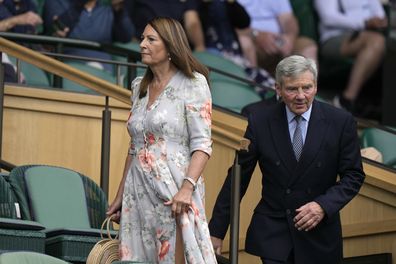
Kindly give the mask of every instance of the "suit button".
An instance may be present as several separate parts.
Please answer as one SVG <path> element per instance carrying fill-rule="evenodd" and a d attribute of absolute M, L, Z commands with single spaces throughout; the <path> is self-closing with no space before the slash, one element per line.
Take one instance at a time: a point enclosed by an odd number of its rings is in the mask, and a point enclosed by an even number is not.
<path fill-rule="evenodd" d="M 280 166 L 281 162 L 279 160 L 277 161 L 276 162 L 276 166 Z"/>
<path fill-rule="evenodd" d="M 322 165 L 322 163 L 320 162 L 319 163 L 318 161 L 317 166 L 319 169 Z"/>
<path fill-rule="evenodd" d="M 286 194 L 290 194 L 291 192 L 291 190 L 290 189 L 286 189 Z"/>
<path fill-rule="evenodd" d="M 291 214 L 291 210 L 289 209 L 287 209 L 286 212 L 287 215 L 290 215 Z"/>

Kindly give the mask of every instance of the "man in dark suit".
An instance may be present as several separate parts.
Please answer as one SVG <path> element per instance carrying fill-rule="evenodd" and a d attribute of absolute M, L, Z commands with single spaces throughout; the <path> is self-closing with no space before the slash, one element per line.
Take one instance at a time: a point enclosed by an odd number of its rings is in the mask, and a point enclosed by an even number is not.
<path fill-rule="evenodd" d="M 276 67 L 276 91 L 282 102 L 269 106 L 265 106 L 264 110 L 251 112 L 248 119 L 248 125 L 245 135 L 251 142 L 248 152 L 239 154 L 239 163 L 241 167 L 241 198 L 245 194 L 253 172 L 258 161 L 262 174 L 262 198 L 256 207 L 247 233 L 245 247 L 247 252 L 261 257 L 265 264 L 285 263 L 308 264 L 333 264 L 340 263 L 342 258 L 342 238 L 339 212 L 358 192 L 366 176 L 363 172 L 355 120 L 351 114 L 327 104 L 313 100 L 317 90 L 317 69 L 314 61 L 295 55 L 283 59 Z M 222 242 L 227 231 L 230 215 L 230 204 L 231 168 L 217 199 L 209 226 L 216 253 L 220 253 Z"/>

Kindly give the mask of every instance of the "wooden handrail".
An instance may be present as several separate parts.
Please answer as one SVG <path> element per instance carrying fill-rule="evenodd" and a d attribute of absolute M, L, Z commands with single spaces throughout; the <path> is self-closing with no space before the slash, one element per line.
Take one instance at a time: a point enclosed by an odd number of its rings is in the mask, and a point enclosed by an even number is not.
<path fill-rule="evenodd" d="M 114 84 L 91 75 L 74 68 L 62 62 L 32 50 L 8 40 L 4 38 L 0 37 L 0 51 L 8 54 L 19 59 L 36 66 L 42 69 L 65 78 L 96 91 L 102 94 L 110 97 L 127 104 L 130 104 L 130 91 L 129 91 Z M 232 142 L 231 146 L 237 150 L 246 149 L 248 144 L 248 143 L 242 136 L 245 126 L 243 125 L 240 127 L 241 131 L 237 134 L 241 134 L 241 136 L 232 135 L 231 133 L 225 133 L 231 129 L 227 126 L 228 120 L 215 120 L 213 127 L 213 132 L 222 134 Z M 215 116 L 225 116 L 218 110 L 213 110 Z"/>
<path fill-rule="evenodd" d="M 62 62 L 44 55 L 20 45 L 0 37 L 0 51 L 20 59 L 47 71 L 51 73 L 55 74 L 89 88 L 101 94 L 108 96 L 125 103 L 130 104 L 130 91 L 127 90 L 119 86 L 86 73 L 70 66 Z"/>

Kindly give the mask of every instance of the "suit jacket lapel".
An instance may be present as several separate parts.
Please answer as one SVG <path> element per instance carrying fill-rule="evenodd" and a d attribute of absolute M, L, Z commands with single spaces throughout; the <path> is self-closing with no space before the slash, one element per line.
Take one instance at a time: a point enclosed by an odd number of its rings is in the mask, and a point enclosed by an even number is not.
<path fill-rule="evenodd" d="M 291 180 L 293 182 L 300 177 L 311 163 L 312 163 L 321 147 L 323 141 L 328 127 L 326 123 L 324 113 L 321 111 L 320 104 L 314 100 L 310 119 L 305 142 L 301 156 L 297 166 L 294 171 L 294 175 Z"/>
<path fill-rule="evenodd" d="M 285 105 L 284 103 L 280 103 L 275 107 L 275 112 L 269 124 L 273 141 L 276 149 L 280 158 L 286 166 L 290 173 L 292 174 L 297 164 L 297 163 L 291 143 L 288 125 L 286 114 Z"/>

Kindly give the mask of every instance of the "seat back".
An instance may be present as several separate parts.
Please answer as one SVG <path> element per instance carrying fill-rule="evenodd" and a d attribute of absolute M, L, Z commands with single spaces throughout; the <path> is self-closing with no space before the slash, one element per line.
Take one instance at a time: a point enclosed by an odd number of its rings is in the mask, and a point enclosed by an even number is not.
<path fill-rule="evenodd" d="M 86 206 L 85 210 L 88 211 L 89 219 L 91 228 L 95 228 L 99 229 L 106 216 L 106 211 L 108 206 L 107 197 L 101 188 L 90 178 L 82 174 L 66 168 L 65 170 L 76 173 L 80 177 L 83 184 Z M 25 220 L 33 220 L 33 214 L 29 205 L 30 203 L 25 181 L 25 174 L 28 169 L 36 167 L 53 168 L 61 168 L 47 165 L 23 165 L 15 168 L 9 173 L 9 182 L 14 192 L 20 207 L 21 214 L 21 218 Z"/>
<path fill-rule="evenodd" d="M 225 58 L 220 55 L 216 55 L 212 53 L 205 51 L 202 51 L 193 53 L 194 57 L 198 59 L 201 63 L 209 67 L 215 68 L 215 69 L 223 71 L 227 73 L 235 75 L 242 78 L 247 78 L 247 74 L 244 70 L 244 68 Z M 223 74 L 212 71 L 210 73 L 210 81 L 221 80 L 234 81 L 239 82 L 234 79 Z"/>
<path fill-rule="evenodd" d="M 84 72 L 90 74 L 99 78 L 105 80 L 114 84 L 116 83 L 116 78 L 110 73 L 104 70 L 99 69 L 88 65 L 84 63 L 71 61 L 65 61 L 66 64 Z M 81 85 L 74 82 L 68 79 L 63 79 L 63 89 L 69 91 L 85 93 L 90 94 L 98 94 L 97 92 Z"/>
<path fill-rule="evenodd" d="M 106 212 L 108 207 L 108 203 L 106 195 L 102 189 L 90 178 L 84 175 L 80 174 L 81 179 L 82 179 L 85 191 L 85 196 L 87 205 L 91 228 L 101 229 L 100 228 L 103 222 L 106 217 Z"/>
<path fill-rule="evenodd" d="M 20 212 L 18 215 L 19 205 L 18 201 L 17 199 L 12 189 L 12 188 L 7 179 L 8 176 L 2 175 L 0 175 L 0 217 L 7 218 L 11 218 L 15 219 L 20 218 Z"/>
<path fill-rule="evenodd" d="M 213 80 L 211 83 L 211 89 L 213 104 L 223 107 L 236 112 L 240 113 L 242 108 L 247 105 L 251 103 L 260 101 L 261 97 L 255 92 L 253 87 L 243 84 L 225 80 Z"/>
<path fill-rule="evenodd" d="M 34 220 L 49 228 L 90 228 L 88 212 L 85 196 L 84 186 L 80 176 L 75 172 L 64 168 L 44 166 L 37 166 L 29 168 L 25 172 L 25 183 L 31 210 Z"/>
<path fill-rule="evenodd" d="M 25 78 L 25 81 L 27 85 L 38 87 L 49 88 L 50 86 L 50 82 L 48 77 L 46 73 L 41 69 L 33 65 L 23 61 L 20 61 L 20 70 L 23 74 Z M 16 64 L 16 60 L 13 56 L 9 56 L 11 63 L 12 61 L 15 65 Z"/>
<path fill-rule="evenodd" d="M 0 255 L 0 264 L 66 264 L 68 263 L 64 261 L 51 256 L 39 253 L 33 252 L 27 252 L 22 251 L 18 252 L 12 252 L 4 253 Z"/>
<path fill-rule="evenodd" d="M 376 128 L 365 128 L 362 133 L 361 139 L 361 143 L 362 147 L 373 147 L 380 151 L 382 155 L 383 159 L 383 163 L 389 166 L 396 167 L 396 135 L 386 131 Z"/>

